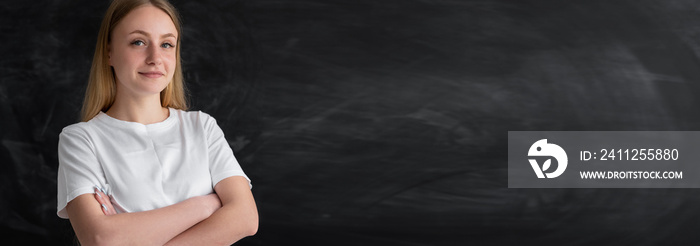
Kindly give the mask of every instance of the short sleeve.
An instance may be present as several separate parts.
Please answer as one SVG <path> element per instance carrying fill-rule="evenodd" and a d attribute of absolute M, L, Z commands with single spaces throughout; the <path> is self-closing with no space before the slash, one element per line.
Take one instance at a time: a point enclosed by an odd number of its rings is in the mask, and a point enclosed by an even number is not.
<path fill-rule="evenodd" d="M 104 187 L 106 184 L 103 171 L 97 159 L 93 144 L 89 140 L 88 135 L 84 129 L 69 126 L 63 130 L 59 137 L 58 150 L 58 155 L 59 165 L 57 179 L 58 188 L 57 207 L 57 216 L 67 219 L 68 215 L 65 208 L 68 202 L 80 195 L 94 192 L 93 187 L 97 185 Z"/>
<path fill-rule="evenodd" d="M 248 180 L 250 188 L 252 189 L 252 185 L 251 181 L 243 171 L 235 157 L 232 150 L 225 138 L 222 130 L 218 125 L 214 118 L 204 113 L 202 113 L 204 129 L 207 137 L 209 165 L 213 188 L 219 182 L 227 177 L 238 176 L 242 176 Z"/>

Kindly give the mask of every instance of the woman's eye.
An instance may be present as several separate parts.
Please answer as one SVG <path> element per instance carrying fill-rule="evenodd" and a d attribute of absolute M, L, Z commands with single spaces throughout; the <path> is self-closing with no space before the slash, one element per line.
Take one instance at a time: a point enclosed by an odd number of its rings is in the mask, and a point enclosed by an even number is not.
<path fill-rule="evenodd" d="M 135 40 L 137 41 L 134 41 L 133 40 L 132 45 L 140 46 L 145 45 L 145 42 L 144 42 L 140 40 Z"/>
<path fill-rule="evenodd" d="M 160 46 L 163 48 L 171 48 L 175 46 L 169 43 L 164 43 Z"/>

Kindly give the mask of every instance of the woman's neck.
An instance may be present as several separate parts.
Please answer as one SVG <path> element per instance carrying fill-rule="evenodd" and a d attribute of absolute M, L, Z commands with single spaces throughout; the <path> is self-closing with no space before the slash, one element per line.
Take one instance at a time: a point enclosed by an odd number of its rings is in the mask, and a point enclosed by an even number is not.
<path fill-rule="evenodd" d="M 115 101 L 106 114 L 114 118 L 125 121 L 140 123 L 146 125 L 161 122 L 168 118 L 169 114 L 169 110 L 161 106 L 159 94 L 148 98 L 121 98 L 117 95 Z"/>

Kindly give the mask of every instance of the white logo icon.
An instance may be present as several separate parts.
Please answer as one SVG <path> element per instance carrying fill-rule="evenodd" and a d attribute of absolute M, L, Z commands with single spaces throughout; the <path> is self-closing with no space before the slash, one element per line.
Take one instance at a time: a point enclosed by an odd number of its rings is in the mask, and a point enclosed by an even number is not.
<path fill-rule="evenodd" d="M 551 143 L 547 143 L 547 139 L 541 139 L 534 143 L 530 148 L 528 152 L 528 157 L 552 157 L 556 159 L 558 163 L 557 169 L 552 172 L 544 173 L 550 168 L 551 162 L 551 158 L 545 161 L 541 168 L 535 159 L 529 159 L 529 161 L 538 178 L 554 178 L 560 176 L 565 170 L 567 166 L 568 160 L 567 154 L 560 146 Z"/>

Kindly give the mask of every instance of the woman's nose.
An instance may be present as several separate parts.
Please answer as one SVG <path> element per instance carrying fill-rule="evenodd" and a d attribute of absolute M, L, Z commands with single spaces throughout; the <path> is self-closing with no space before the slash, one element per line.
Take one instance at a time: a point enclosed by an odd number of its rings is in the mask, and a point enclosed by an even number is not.
<path fill-rule="evenodd" d="M 162 54 L 157 45 L 150 45 L 147 50 L 147 54 L 148 54 L 146 61 L 147 64 L 152 65 L 160 65 L 162 62 Z"/>

